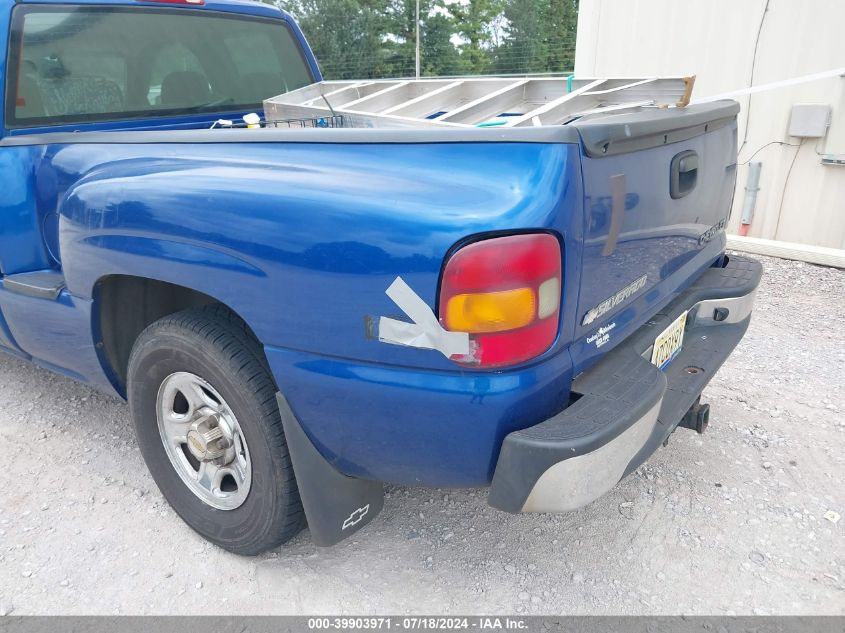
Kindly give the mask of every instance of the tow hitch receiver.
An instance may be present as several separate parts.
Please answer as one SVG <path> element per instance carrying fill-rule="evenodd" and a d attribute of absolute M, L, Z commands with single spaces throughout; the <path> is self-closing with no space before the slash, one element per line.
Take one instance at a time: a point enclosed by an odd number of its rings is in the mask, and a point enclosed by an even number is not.
<path fill-rule="evenodd" d="M 694 430 L 699 434 L 703 434 L 707 428 L 709 423 L 709 414 L 710 408 L 709 404 L 702 404 L 699 396 L 681 420 L 678 426 Z"/>

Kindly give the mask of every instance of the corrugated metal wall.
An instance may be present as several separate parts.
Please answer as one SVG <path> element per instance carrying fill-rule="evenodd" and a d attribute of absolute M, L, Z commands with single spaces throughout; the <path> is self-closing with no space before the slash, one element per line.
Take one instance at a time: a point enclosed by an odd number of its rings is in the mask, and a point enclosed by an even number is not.
<path fill-rule="evenodd" d="M 728 92 L 752 85 L 758 85 L 845 66 L 845 0 L 615 0 L 580 0 L 575 72 L 581 76 L 698 75 L 693 98 Z M 750 236 L 845 249 L 845 166 L 822 165 L 821 154 L 845 155 L 845 78 L 836 77 L 792 87 L 737 98 L 742 106 L 739 131 L 740 163 L 746 163 L 758 149 L 755 159 L 763 163 L 760 190 Z M 800 139 L 786 135 L 791 106 L 798 103 L 827 103 L 833 108 L 832 125 L 824 139 Z M 748 164 L 740 164 L 730 233 L 738 230 Z M 774 140 L 800 147 L 778 144 L 763 147 Z"/>

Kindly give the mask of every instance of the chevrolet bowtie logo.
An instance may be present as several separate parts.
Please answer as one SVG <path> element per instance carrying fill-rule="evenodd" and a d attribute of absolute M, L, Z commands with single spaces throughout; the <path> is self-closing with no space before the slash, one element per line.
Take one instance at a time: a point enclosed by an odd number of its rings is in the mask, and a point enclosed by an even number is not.
<path fill-rule="evenodd" d="M 344 521 L 342 526 L 342 530 L 352 527 L 359 523 L 369 511 L 370 505 L 368 504 L 352 512 L 348 518 Z"/>

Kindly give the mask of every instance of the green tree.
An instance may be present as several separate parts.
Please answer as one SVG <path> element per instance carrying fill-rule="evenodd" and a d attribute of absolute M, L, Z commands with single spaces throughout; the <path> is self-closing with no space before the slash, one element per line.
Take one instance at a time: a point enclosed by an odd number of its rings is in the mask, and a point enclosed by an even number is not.
<path fill-rule="evenodd" d="M 385 46 L 390 50 L 389 65 L 389 75 L 395 77 L 402 77 L 413 76 L 415 69 L 416 28 L 415 22 L 416 10 L 416 0 L 391 0 L 386 7 L 387 31 Z M 433 8 L 435 0 L 420 0 L 420 16 L 421 22 Z"/>
<path fill-rule="evenodd" d="M 570 71 L 574 66 L 575 41 L 577 25 L 578 0 L 509 0 L 504 10 L 505 24 L 502 44 L 496 49 L 494 67 L 499 73 L 533 73 Z"/>
<path fill-rule="evenodd" d="M 420 0 L 421 42 L 421 74 L 425 76 L 491 73 L 533 73 L 569 71 L 573 68 L 578 6 L 578 0 Z M 415 0 L 264 0 L 276 4 L 291 13 L 299 22 L 327 79 L 356 79 L 413 76 L 415 65 Z M 463 41 L 456 47 L 452 40 L 457 36 Z"/>
<path fill-rule="evenodd" d="M 458 50 L 452 42 L 451 39 L 455 32 L 454 20 L 449 14 L 437 13 L 428 17 L 424 22 L 421 33 L 421 71 L 423 75 L 430 76 L 457 75 L 469 72 Z"/>
<path fill-rule="evenodd" d="M 462 57 L 469 72 L 474 73 L 484 73 L 491 65 L 491 51 L 496 33 L 491 25 L 502 12 L 503 6 L 503 0 L 471 0 L 465 4 L 454 2 L 448 5 L 448 10 L 454 21 L 456 31 L 466 42 L 460 46 Z"/>
<path fill-rule="evenodd" d="M 278 0 L 276 4 L 293 15 L 299 23 L 319 63 L 324 76 L 328 79 L 353 79 L 380 76 L 384 73 L 389 55 L 384 45 L 387 21 L 385 17 L 385 2 L 358 0 Z"/>
<path fill-rule="evenodd" d="M 568 71 L 574 68 L 576 33 L 577 35 L 578 0 L 549 0 L 543 3 L 544 45 L 545 43 L 544 57 L 541 61 L 542 72 L 555 72 Z"/>

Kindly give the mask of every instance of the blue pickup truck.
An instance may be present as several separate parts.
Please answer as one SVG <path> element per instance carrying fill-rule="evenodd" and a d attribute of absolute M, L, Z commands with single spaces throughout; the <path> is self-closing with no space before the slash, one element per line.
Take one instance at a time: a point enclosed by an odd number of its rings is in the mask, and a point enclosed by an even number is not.
<path fill-rule="evenodd" d="M 595 500 L 641 464 L 680 426 L 703 432 L 710 412 L 700 393 L 745 334 L 762 268 L 752 260 L 726 255 L 724 230 L 736 181 L 736 103 L 728 101 L 683 108 L 658 108 L 528 128 L 414 129 L 214 129 L 216 121 L 260 111 L 263 100 L 322 80 L 317 63 L 295 21 L 272 6 L 241 0 L 0 0 L 0 349 L 128 400 L 140 450 L 162 493 L 190 527 L 234 553 L 253 554 L 282 544 L 307 524 L 317 545 L 334 544 L 371 522 L 383 506 L 383 484 L 490 488 L 489 504 L 505 512 L 565 512 Z"/>

